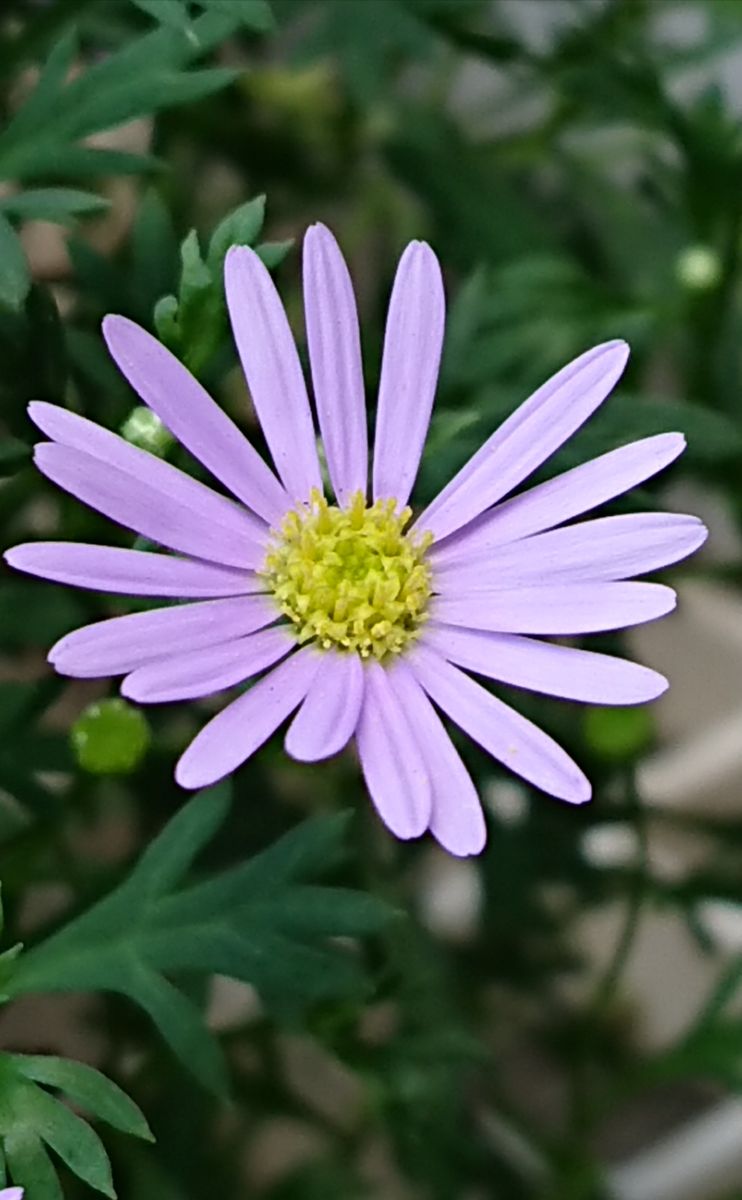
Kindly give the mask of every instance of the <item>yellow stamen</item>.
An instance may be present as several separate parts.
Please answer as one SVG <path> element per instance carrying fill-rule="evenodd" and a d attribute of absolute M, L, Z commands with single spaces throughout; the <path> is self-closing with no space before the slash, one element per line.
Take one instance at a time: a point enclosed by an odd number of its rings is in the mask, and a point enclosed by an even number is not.
<path fill-rule="evenodd" d="M 398 514 L 395 500 L 378 500 L 368 508 L 361 492 L 355 492 L 347 509 L 333 506 L 315 489 L 309 503 L 287 513 L 269 546 L 262 573 L 283 614 L 295 625 L 299 642 L 315 641 L 325 649 L 338 648 L 383 660 L 404 650 L 416 636 L 425 619 L 432 589 L 430 568 L 424 556 L 432 541 L 432 534 L 417 535 L 404 532 L 412 513 L 408 507 Z"/>

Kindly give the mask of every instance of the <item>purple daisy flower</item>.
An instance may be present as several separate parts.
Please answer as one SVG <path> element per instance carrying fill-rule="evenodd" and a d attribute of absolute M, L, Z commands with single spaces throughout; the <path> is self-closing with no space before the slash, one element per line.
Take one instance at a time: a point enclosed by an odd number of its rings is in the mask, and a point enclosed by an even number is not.
<path fill-rule="evenodd" d="M 106 317 L 102 328 L 111 354 L 134 389 L 174 435 L 234 496 L 229 499 L 84 418 L 45 403 L 31 403 L 30 416 L 51 440 L 36 446 L 36 464 L 47 477 L 106 516 L 175 553 L 60 543 L 26 544 L 7 552 L 11 566 L 59 582 L 117 593 L 177 599 L 186 603 L 101 621 L 63 637 L 48 656 L 59 673 L 80 677 L 123 675 L 122 694 L 143 703 L 194 699 L 263 676 L 208 722 L 179 759 L 175 777 L 185 789 L 208 786 L 237 768 L 293 713 L 285 749 L 299 761 L 316 761 L 338 753 L 354 735 L 369 794 L 385 824 L 401 839 L 429 831 L 454 855 L 476 854 L 485 842 L 485 823 L 474 785 L 438 714 L 439 709 L 500 762 L 538 788 L 572 804 L 588 801 L 592 789 L 583 772 L 548 735 L 485 689 L 466 672 L 566 699 L 610 705 L 643 703 L 663 693 L 668 682 L 656 672 L 622 659 L 537 639 L 619 629 L 659 617 L 674 608 L 676 594 L 663 584 L 627 580 L 688 556 L 707 535 L 695 517 L 664 513 L 615 516 L 563 525 L 654 475 L 682 452 L 685 439 L 675 432 L 639 440 L 506 499 L 590 417 L 616 384 L 628 357 L 626 344 L 615 340 L 588 351 L 552 377 L 504 423 L 412 524 L 409 504 L 434 400 L 444 329 L 444 290 L 438 261 L 428 245 L 413 241 L 400 259 L 387 316 L 369 502 L 368 449 L 358 321 L 349 272 L 332 234 L 320 224 L 309 229 L 304 245 L 305 314 L 314 396 L 335 503 L 324 498 L 313 418 L 295 344 L 270 273 L 250 248 L 234 247 L 226 260 L 226 293 L 234 335 L 253 401 L 275 466 L 275 474 L 182 364 L 148 333 L 120 315 Z"/>
<path fill-rule="evenodd" d="M 19 1187 L 12 1187 L 0 1190 L 0 1200 L 23 1200 L 24 1189 Z"/>

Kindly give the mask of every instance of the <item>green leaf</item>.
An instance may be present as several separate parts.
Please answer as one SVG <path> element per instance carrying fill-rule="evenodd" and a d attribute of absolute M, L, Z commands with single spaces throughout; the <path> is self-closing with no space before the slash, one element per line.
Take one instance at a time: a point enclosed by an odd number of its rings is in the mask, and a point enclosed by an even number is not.
<path fill-rule="evenodd" d="M 25 1128 L 21 1127 L 9 1132 L 3 1139 L 4 1152 L 11 1171 L 13 1180 L 24 1187 L 24 1200 L 64 1200 L 60 1184 L 53 1166 L 40 1137 Z"/>
<path fill-rule="evenodd" d="M 153 314 L 153 320 L 158 337 L 166 346 L 175 351 L 180 347 L 180 336 L 178 324 L 178 300 L 173 294 L 162 296 L 155 304 Z"/>
<path fill-rule="evenodd" d="M 198 236 L 193 228 L 183 241 L 180 248 L 182 271 L 180 290 L 180 304 L 187 309 L 191 305 L 197 305 L 205 292 L 211 288 L 213 282 L 211 272 L 202 259 Z"/>
<path fill-rule="evenodd" d="M 124 1133 L 150 1141 L 154 1140 L 146 1120 L 139 1108 L 116 1084 L 100 1072 L 87 1065 L 58 1057 L 34 1055 L 10 1055 L 11 1060 L 19 1074 L 30 1080 L 62 1091 L 74 1102 L 96 1117 Z"/>
<path fill-rule="evenodd" d="M 111 1124 L 132 1135 L 151 1140 L 151 1134 L 139 1110 L 117 1087 L 91 1068 L 57 1058 L 0 1054 L 0 1145 L 9 1164 L 14 1182 L 25 1188 L 28 1200 L 61 1200 L 61 1193 L 54 1169 L 46 1151 L 48 1146 L 80 1180 L 107 1196 L 115 1197 L 109 1159 L 101 1140 L 87 1122 L 67 1105 L 40 1086 L 42 1082 L 59 1089 L 71 1100 L 89 1111 L 96 1111 Z"/>
<path fill-rule="evenodd" d="M 31 278 L 24 251 L 16 233 L 5 216 L 0 212 L 0 304 L 17 312 L 24 302 L 31 286 Z"/>
<path fill-rule="evenodd" d="M 253 245 L 261 230 L 264 222 L 266 197 L 262 195 L 247 202 L 231 212 L 223 219 L 214 231 L 210 240 L 207 259 L 210 269 L 220 271 L 227 251 L 231 245 Z"/>
<path fill-rule="evenodd" d="M 361 105 L 370 105 L 389 82 L 400 62 L 428 57 L 435 44 L 435 36 L 399 0 L 377 0 L 373 3 L 348 4 L 346 0 L 326 0 L 318 8 L 316 18 L 304 33 L 297 51 L 298 60 L 302 63 L 331 56 L 340 66 L 347 86 Z"/>
<path fill-rule="evenodd" d="M 275 21 L 268 0 L 243 0 L 237 5 L 231 0 L 197 0 L 199 7 L 228 15 L 237 15 L 242 25 L 257 32 L 271 32 L 275 27 Z"/>
<path fill-rule="evenodd" d="M 15 968 L 15 964 L 23 948 L 23 943 L 17 943 L 4 952 L 0 954 L 0 1003 L 4 1003 L 9 999 L 8 990 L 8 983 L 11 978 Z"/>
<path fill-rule="evenodd" d="M 259 245 L 255 250 L 265 265 L 270 271 L 282 263 L 290 251 L 294 244 L 294 239 L 289 239 L 277 242 L 266 242 Z"/>
<path fill-rule="evenodd" d="M 0 212 L 19 220 L 45 220 L 63 224 L 77 217 L 100 213 L 109 207 L 110 201 L 95 194 L 70 188 L 59 187 L 33 189 L 0 199 Z"/>
<path fill-rule="evenodd" d="M 77 145 L 84 137 L 165 108 L 195 101 L 229 84 L 240 73 L 228 68 L 189 69 L 189 64 L 218 44 L 241 24 L 239 14 L 206 13 L 186 28 L 161 27 L 132 41 L 72 78 L 68 72 L 75 53 L 75 41 L 69 37 L 53 49 L 34 92 L 0 133 L 0 178 L 27 179 L 45 176 L 77 176 L 117 169 L 147 169 L 152 161 Z"/>
<path fill-rule="evenodd" d="M 17 1089 L 15 1102 L 26 1121 L 34 1127 L 46 1143 L 79 1178 L 108 1197 L 115 1197 L 109 1160 L 102 1143 L 90 1126 L 67 1107 L 39 1088 L 30 1086 L 26 1089 Z"/>
<path fill-rule="evenodd" d="M 182 879 L 203 847 L 211 840 L 226 818 L 231 802 L 231 787 L 226 783 L 222 783 L 200 793 L 179 811 L 162 832 L 147 848 L 129 877 L 127 887 L 141 892 L 144 898 L 162 895 Z"/>
<path fill-rule="evenodd" d="M 9 987 L 12 995 L 42 991 L 108 990 L 125 995 L 146 1010 L 177 1056 L 208 1088 L 221 1090 L 224 1076 L 220 1054 L 191 1004 L 164 976 L 169 973 L 222 974 L 253 984 L 268 1002 L 284 1011 L 300 1010 L 324 998 L 362 994 L 366 984 L 358 957 L 335 939 L 359 937 L 380 929 L 395 913 L 375 897 L 306 882 L 307 877 L 328 869 L 343 856 L 347 814 L 309 820 L 252 859 L 189 886 L 182 882 L 196 855 L 224 819 L 229 802 L 226 784 L 195 796 L 147 849 L 128 879 L 108 896 L 20 958 Z"/>
<path fill-rule="evenodd" d="M 46 119 L 47 114 L 53 109 L 73 67 L 78 50 L 78 39 L 74 29 L 70 29 L 53 47 L 41 71 L 38 81 L 34 90 L 13 118 L 13 127 L 16 134 L 22 137 L 27 135 Z"/>
<path fill-rule="evenodd" d="M 178 245 L 171 215 L 157 190 L 151 186 L 146 192 L 138 208 L 131 234 L 131 287 L 144 318 L 148 319 L 152 307 L 161 295 L 175 287 L 178 268 Z"/>
<path fill-rule="evenodd" d="M 163 164 L 153 156 L 95 147 L 74 145 L 59 148 L 58 152 L 52 149 L 47 162 L 47 169 L 50 174 L 63 174 L 68 177 L 85 178 L 97 178 L 103 175 L 111 175 L 150 174 L 163 169 Z"/>
<path fill-rule="evenodd" d="M 146 1012 L 175 1056 L 207 1090 L 220 1097 L 226 1097 L 228 1090 L 227 1071 L 220 1045 L 205 1026 L 200 1012 L 186 996 L 160 974 L 136 963 L 130 971 L 126 994 Z"/>
<path fill-rule="evenodd" d="M 131 0 L 136 6 L 159 23 L 170 28 L 183 30 L 188 28 L 190 24 L 189 16 L 185 4 L 180 0 Z"/>

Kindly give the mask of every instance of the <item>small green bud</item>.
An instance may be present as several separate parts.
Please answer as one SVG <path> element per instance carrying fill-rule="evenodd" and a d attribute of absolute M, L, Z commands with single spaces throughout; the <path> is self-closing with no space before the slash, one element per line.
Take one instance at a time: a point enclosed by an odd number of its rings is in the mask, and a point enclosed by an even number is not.
<path fill-rule="evenodd" d="M 711 248 L 702 244 L 685 247 L 676 260 L 676 275 L 679 282 L 689 291 L 709 291 L 718 285 L 721 279 L 722 267 L 719 255 Z"/>
<path fill-rule="evenodd" d="M 150 746 L 151 730 L 143 713 L 120 698 L 110 698 L 89 705 L 74 724 L 71 730 L 71 744 L 79 765 L 85 770 L 93 774 L 123 774 L 136 770 Z"/>
<path fill-rule="evenodd" d="M 654 734 L 654 724 L 650 710 L 645 707 L 626 708 L 608 707 L 596 707 L 587 710 L 583 719 L 584 736 L 590 749 L 602 758 L 616 762 L 634 759 L 651 744 Z"/>
<path fill-rule="evenodd" d="M 123 437 L 134 446 L 145 450 L 160 457 L 164 456 L 174 441 L 170 432 L 155 413 L 146 406 L 142 405 L 132 409 L 129 415 L 120 427 L 120 431 Z"/>

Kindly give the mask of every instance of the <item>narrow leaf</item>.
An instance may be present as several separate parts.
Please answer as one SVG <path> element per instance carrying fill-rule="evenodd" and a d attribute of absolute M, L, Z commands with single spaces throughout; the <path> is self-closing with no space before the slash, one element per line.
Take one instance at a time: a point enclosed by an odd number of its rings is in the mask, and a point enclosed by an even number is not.
<path fill-rule="evenodd" d="M 59 1180 L 46 1150 L 40 1138 L 33 1132 L 25 1128 L 17 1128 L 4 1137 L 4 1150 L 13 1180 L 17 1184 L 24 1187 L 29 1200 L 64 1200 Z"/>
<path fill-rule="evenodd" d="M 63 223 L 75 218 L 102 212 L 109 207 L 110 201 L 93 193 L 65 187 L 51 188 L 32 189 L 0 199 L 0 211 L 12 218 L 22 220 L 42 220 Z"/>
<path fill-rule="evenodd" d="M 253 245 L 261 230 L 264 222 L 266 197 L 262 195 L 247 202 L 228 214 L 215 229 L 210 240 L 207 261 L 212 270 L 221 267 L 227 251 L 231 245 Z"/>
<path fill-rule="evenodd" d="M 10 1055 L 11 1060 L 19 1074 L 30 1080 L 56 1088 L 93 1115 L 125 1133 L 148 1140 L 154 1140 L 147 1122 L 138 1107 L 120 1087 L 100 1072 L 85 1064 L 52 1056 L 26 1055 Z"/>
<path fill-rule="evenodd" d="M 187 9 L 181 0 L 131 0 L 135 5 L 148 15 L 152 17 L 160 24 L 170 28 L 183 30 L 188 28 L 190 24 Z"/>
<path fill-rule="evenodd" d="M 275 21 L 268 0 L 242 0 L 238 6 L 233 0 L 197 0 L 201 7 L 210 9 L 217 12 L 222 12 L 226 15 L 237 15 L 243 25 L 258 32 L 269 32 L 275 28 Z"/>
<path fill-rule="evenodd" d="M 218 1096 L 225 1096 L 228 1090 L 226 1066 L 218 1043 L 207 1029 L 197 1008 L 171 984 L 153 971 L 140 967 L 133 973 L 126 993 L 148 1014 L 175 1055 L 209 1091 Z"/>
<path fill-rule="evenodd" d="M 31 1087 L 24 1097 L 24 1111 L 33 1121 L 38 1132 L 43 1139 L 79 1178 L 108 1197 L 115 1198 L 109 1159 L 101 1140 L 88 1124 L 75 1114 L 68 1107 L 37 1087 Z"/>
<path fill-rule="evenodd" d="M 144 853 L 125 886 L 143 897 L 163 894 L 180 881 L 203 846 L 211 839 L 226 817 L 231 801 L 231 784 L 226 781 L 214 787 L 200 792 L 181 809 Z"/>
<path fill-rule="evenodd" d="M 24 251 L 16 233 L 5 216 L 0 212 L 0 304 L 16 311 L 20 309 L 25 300 L 31 285 L 30 274 Z"/>

